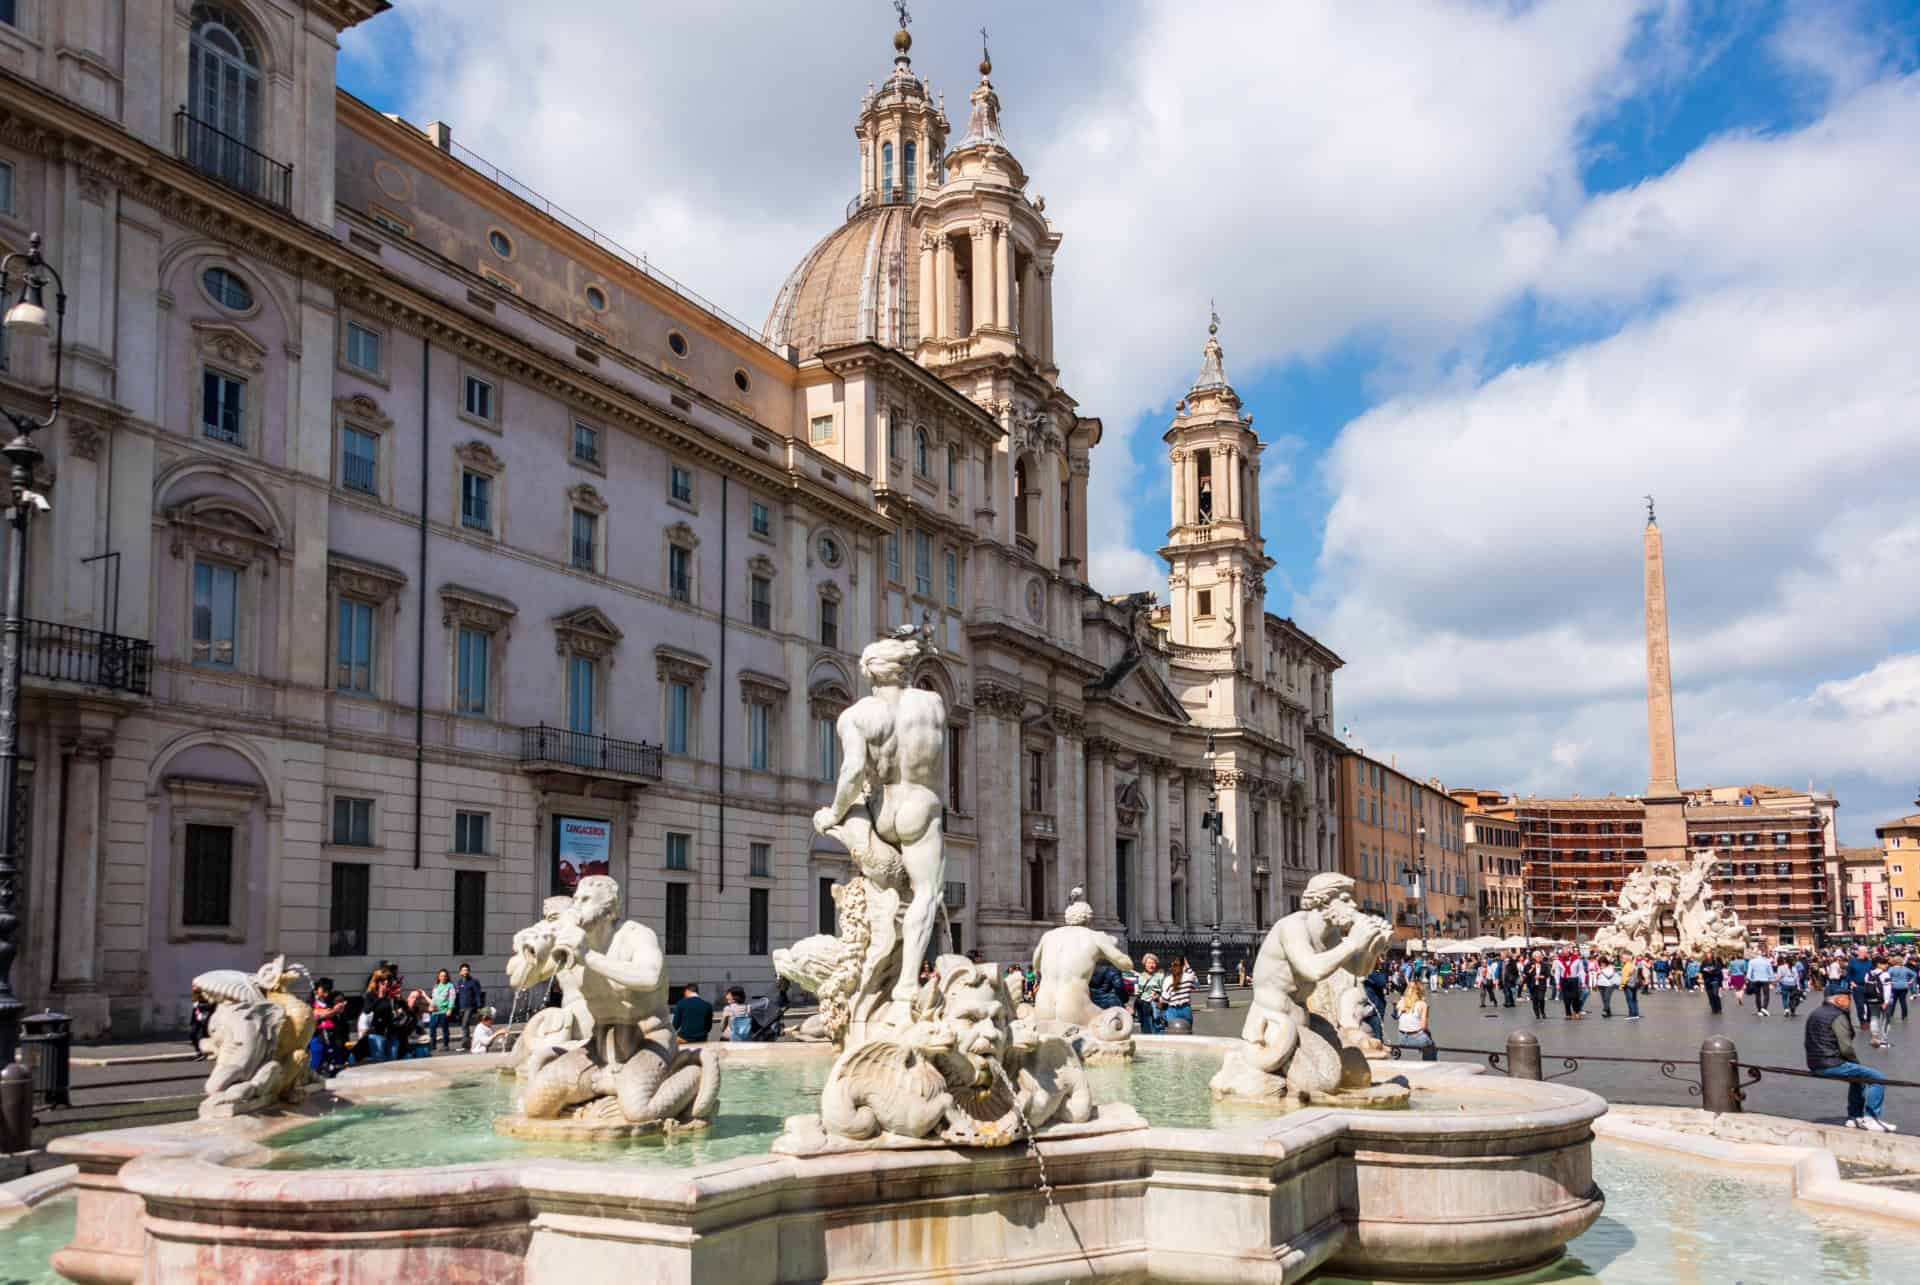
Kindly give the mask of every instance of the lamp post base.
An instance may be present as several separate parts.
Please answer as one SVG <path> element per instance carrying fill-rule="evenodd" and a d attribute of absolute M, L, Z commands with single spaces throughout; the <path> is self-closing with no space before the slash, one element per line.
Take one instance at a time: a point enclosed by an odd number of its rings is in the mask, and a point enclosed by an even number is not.
<path fill-rule="evenodd" d="M 1211 1009 L 1227 1009 L 1231 1005 L 1225 989 L 1225 971 L 1222 953 L 1222 942 L 1216 929 L 1211 939 L 1209 969 L 1209 989 L 1207 997 L 1207 1007 Z"/>

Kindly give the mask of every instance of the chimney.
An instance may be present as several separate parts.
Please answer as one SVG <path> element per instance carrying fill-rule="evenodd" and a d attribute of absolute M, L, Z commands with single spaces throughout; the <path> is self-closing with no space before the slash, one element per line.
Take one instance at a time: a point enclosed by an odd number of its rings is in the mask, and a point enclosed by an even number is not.
<path fill-rule="evenodd" d="M 427 137 L 436 147 L 444 152 L 450 152 L 452 139 L 452 128 L 449 124 L 439 121 L 433 121 L 426 126 L 424 131 Z"/>

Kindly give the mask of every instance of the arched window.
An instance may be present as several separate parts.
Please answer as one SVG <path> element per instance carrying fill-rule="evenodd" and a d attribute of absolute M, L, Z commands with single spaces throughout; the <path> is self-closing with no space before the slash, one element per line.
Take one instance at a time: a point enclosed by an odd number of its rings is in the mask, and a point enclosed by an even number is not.
<path fill-rule="evenodd" d="M 1030 536 L 1029 510 L 1031 492 L 1025 458 L 1015 461 L 1014 472 L 1014 508 L 1015 530 L 1017 536 Z"/>
<path fill-rule="evenodd" d="M 931 447 L 929 435 L 925 428 L 916 428 L 915 433 L 915 470 L 918 475 L 931 478 Z"/>
<path fill-rule="evenodd" d="M 1202 522 L 1210 522 L 1213 517 L 1213 491 L 1212 487 L 1211 450 L 1204 450 L 1197 451 L 1197 483 L 1199 516 Z"/>
<path fill-rule="evenodd" d="M 881 201 L 891 201 L 893 197 L 894 150 L 891 142 L 883 143 L 881 155 L 882 159 Z"/>
<path fill-rule="evenodd" d="M 202 3 L 193 7 L 189 75 L 189 113 L 201 122 L 249 146 L 257 146 L 259 131 L 261 68 L 257 49 L 245 27 L 223 8 Z"/>
<path fill-rule="evenodd" d="M 905 201 L 910 202 L 915 201 L 917 175 L 916 170 L 917 146 L 915 142 L 909 141 L 904 144 L 903 153 L 903 180 Z"/>

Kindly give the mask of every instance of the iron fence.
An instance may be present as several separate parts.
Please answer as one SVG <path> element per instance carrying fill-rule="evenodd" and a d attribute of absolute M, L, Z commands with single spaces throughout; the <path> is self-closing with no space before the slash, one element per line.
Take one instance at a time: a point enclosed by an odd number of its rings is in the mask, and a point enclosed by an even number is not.
<path fill-rule="evenodd" d="M 146 641 L 80 627 L 31 619 L 24 621 L 25 633 L 22 641 L 23 671 L 26 676 L 68 682 L 144 696 L 150 692 L 152 645 Z"/>
<path fill-rule="evenodd" d="M 181 108 L 174 116 L 176 155 L 204 173 L 244 193 L 285 209 L 290 207 L 292 165 L 278 162 L 244 142 Z"/>
<path fill-rule="evenodd" d="M 659 745 L 623 740 L 603 735 L 569 730 L 541 724 L 522 728 L 520 761 L 524 765 L 548 765 L 614 773 L 657 780 L 662 776 L 662 750 Z"/>

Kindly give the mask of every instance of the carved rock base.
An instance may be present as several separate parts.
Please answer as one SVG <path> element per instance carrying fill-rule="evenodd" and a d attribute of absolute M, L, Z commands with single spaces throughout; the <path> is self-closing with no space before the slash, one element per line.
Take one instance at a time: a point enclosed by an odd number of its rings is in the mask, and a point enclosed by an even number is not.
<path fill-rule="evenodd" d="M 952 1145 L 937 1138 L 916 1138 L 885 1132 L 860 1141 L 828 1134 L 818 1114 L 787 1117 L 784 1133 L 769 1148 L 773 1154 L 803 1157 L 852 1154 L 866 1152 L 948 1149 L 961 1151 L 983 1149 Z M 1147 1122 L 1127 1103 L 1102 1103 L 1089 1120 L 1078 1123 L 1059 1122 L 1042 1126 L 1035 1135 L 1042 1141 L 1082 1138 L 1147 1129 Z"/>
<path fill-rule="evenodd" d="M 1133 1039 L 1121 1041 L 1101 1041 L 1084 1034 L 1074 1043 L 1083 1063 L 1087 1065 L 1124 1063 L 1133 1060 L 1135 1051 Z"/>
<path fill-rule="evenodd" d="M 1260 1071 L 1241 1049 L 1228 1052 L 1209 1086 L 1212 1099 L 1253 1102 L 1291 1109 L 1308 1106 L 1339 1107 L 1349 1109 L 1404 1109 L 1409 1105 L 1410 1091 L 1403 1083 L 1356 1083 L 1351 1069 L 1340 1087 L 1321 1091 L 1300 1092 L 1290 1089 L 1285 1078 Z"/>
<path fill-rule="evenodd" d="M 493 1129 L 498 1134 L 539 1141 L 584 1142 L 622 1141 L 658 1135 L 670 1135 L 700 1131 L 709 1127 L 709 1120 L 694 1119 L 683 1123 L 671 1120 L 659 1120 L 640 1123 L 612 1123 L 571 1117 L 536 1119 L 517 1114 L 493 1118 Z"/>

